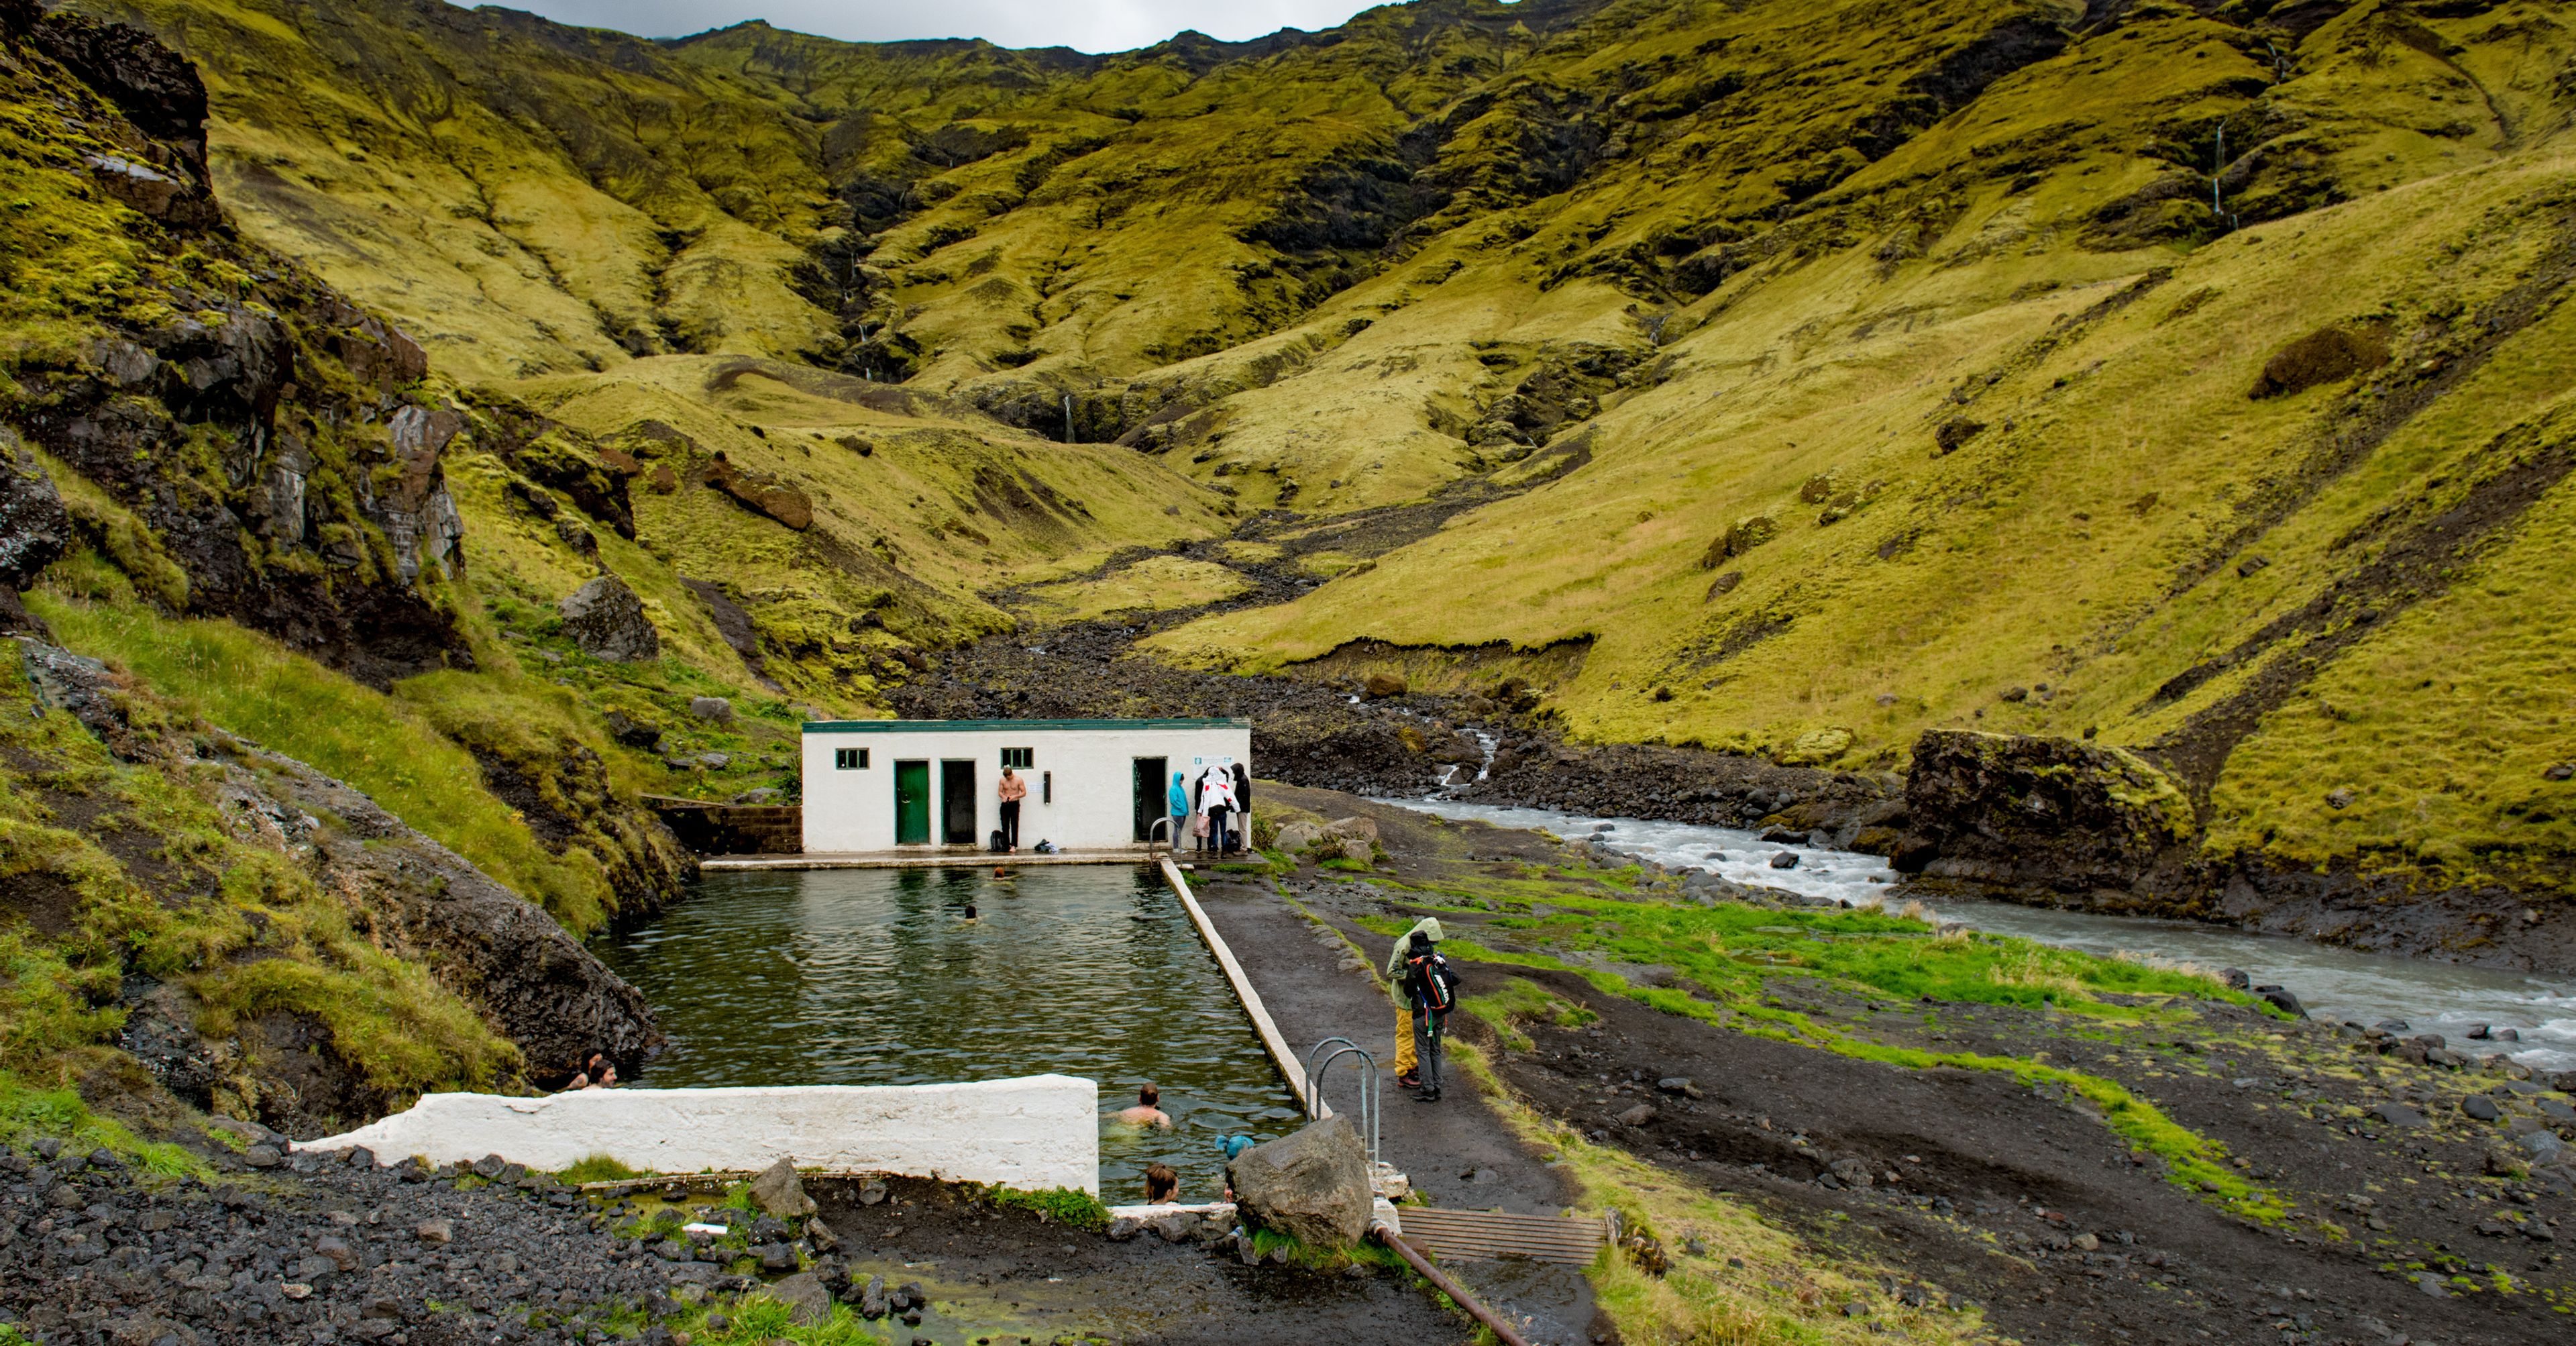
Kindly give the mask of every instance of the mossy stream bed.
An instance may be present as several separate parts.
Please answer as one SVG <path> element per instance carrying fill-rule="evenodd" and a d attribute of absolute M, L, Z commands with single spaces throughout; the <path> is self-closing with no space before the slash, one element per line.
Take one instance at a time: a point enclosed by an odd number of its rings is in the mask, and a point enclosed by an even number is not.
<path fill-rule="evenodd" d="M 1151 871 L 1120 866 L 1063 866 L 1033 869 L 839 870 L 710 873 L 663 916 L 600 939 L 596 952 L 647 995 L 671 1044 L 631 1082 L 654 1087 L 903 1084 L 993 1079 L 1056 1072 L 1100 1082 L 1102 1199 L 1114 1203 L 1142 1199 L 1142 1170 L 1159 1160 L 1182 1173 L 1184 1199 L 1215 1199 L 1222 1186 L 1219 1141 L 1237 1131 L 1266 1140 L 1293 1128 L 1299 1114 L 1212 958 L 1171 893 Z M 1146 1081 L 1158 1085 L 1172 1129 L 1141 1128 L 1110 1121 Z"/>

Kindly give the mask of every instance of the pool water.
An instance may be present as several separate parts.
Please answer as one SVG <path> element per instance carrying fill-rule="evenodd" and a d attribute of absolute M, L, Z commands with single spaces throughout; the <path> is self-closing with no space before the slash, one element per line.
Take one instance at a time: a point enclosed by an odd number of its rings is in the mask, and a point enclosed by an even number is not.
<path fill-rule="evenodd" d="M 1153 871 L 1123 866 L 1045 866 L 996 877 L 989 868 L 711 872 L 662 916 L 601 940 L 597 954 L 647 996 L 670 1043 L 632 1082 L 657 1087 L 908 1084 L 996 1079 L 1054 1072 L 1100 1082 L 1102 1198 L 1112 1204 L 1143 1199 L 1143 1169 L 1159 1160 L 1181 1172 L 1183 1199 L 1214 1200 L 1222 1187 L 1221 1139 L 1238 1131 L 1264 1141 L 1293 1130 L 1300 1115 L 1216 964 L 1173 895 Z M 1146 1081 L 1157 1083 L 1172 1129 L 1140 1128 L 1110 1121 Z"/>

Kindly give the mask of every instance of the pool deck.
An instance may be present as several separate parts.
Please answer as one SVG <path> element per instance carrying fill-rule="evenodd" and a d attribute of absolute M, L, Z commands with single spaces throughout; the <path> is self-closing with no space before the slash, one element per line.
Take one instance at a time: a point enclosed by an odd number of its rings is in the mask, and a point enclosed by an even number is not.
<path fill-rule="evenodd" d="M 865 869 L 1108 864 L 1151 865 L 1170 854 L 1165 850 L 1138 848 L 1037 853 L 996 854 L 980 847 L 961 847 L 932 851 L 842 852 L 783 855 L 736 855 L 705 857 L 699 862 L 705 871 Z"/>

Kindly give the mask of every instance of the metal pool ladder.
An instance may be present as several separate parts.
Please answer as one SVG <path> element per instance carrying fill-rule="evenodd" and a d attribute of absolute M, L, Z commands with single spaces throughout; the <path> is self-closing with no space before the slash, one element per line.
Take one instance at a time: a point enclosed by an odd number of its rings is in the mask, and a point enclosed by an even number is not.
<path fill-rule="evenodd" d="M 1318 1120 L 1325 1114 L 1321 1083 L 1329 1068 L 1342 1058 L 1355 1056 L 1360 1070 L 1359 1111 L 1369 1161 L 1373 1169 L 1380 1161 L 1380 1085 L 1373 1055 L 1346 1037 L 1335 1036 L 1319 1041 L 1305 1056 L 1305 1111 L 1310 1120 Z"/>

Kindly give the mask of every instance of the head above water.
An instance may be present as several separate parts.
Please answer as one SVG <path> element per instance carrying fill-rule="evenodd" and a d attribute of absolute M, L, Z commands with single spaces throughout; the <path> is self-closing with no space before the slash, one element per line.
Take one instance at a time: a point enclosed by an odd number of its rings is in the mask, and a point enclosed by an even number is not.
<path fill-rule="evenodd" d="M 1140 1087 L 1138 1095 L 1140 1105 L 1148 1107 L 1159 1106 L 1159 1089 L 1155 1084 L 1147 1083 Z"/>
<path fill-rule="evenodd" d="M 978 914 L 978 910 L 975 905 L 970 903 L 964 908 L 964 915 L 965 919 L 972 920 L 977 919 Z"/>
<path fill-rule="evenodd" d="M 1158 1162 L 1148 1167 L 1144 1174 L 1146 1199 L 1148 1203 L 1163 1203 L 1175 1200 L 1178 1194 L 1179 1178 L 1177 1172 L 1165 1164 Z"/>

